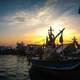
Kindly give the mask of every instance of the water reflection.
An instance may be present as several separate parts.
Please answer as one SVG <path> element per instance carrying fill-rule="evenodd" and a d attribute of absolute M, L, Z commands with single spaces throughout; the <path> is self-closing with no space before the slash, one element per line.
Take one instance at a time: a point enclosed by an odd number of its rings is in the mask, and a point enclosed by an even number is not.
<path fill-rule="evenodd" d="M 28 66 L 27 60 L 26 56 L 20 56 L 6 55 L 1 55 L 0 58 L 0 80 L 77 80 L 75 79 L 80 80 L 80 76 L 74 77 L 73 75 L 73 78 L 61 78 L 57 76 L 51 76 L 43 74 L 39 72 L 40 73 L 36 73 L 34 72 L 30 78 L 29 73 L 30 66 Z"/>
<path fill-rule="evenodd" d="M 1 55 L 0 58 L 0 80 L 29 80 L 29 76 L 28 72 L 29 70 L 29 66 L 27 66 L 28 62 L 27 64 L 27 60 L 26 56 L 19 56 L 7 55 L 3 55 L 5 56 Z"/>

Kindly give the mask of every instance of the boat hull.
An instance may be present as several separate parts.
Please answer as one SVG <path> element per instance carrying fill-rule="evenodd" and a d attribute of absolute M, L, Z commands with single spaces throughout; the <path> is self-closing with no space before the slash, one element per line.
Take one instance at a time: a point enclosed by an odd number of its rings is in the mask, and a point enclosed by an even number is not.
<path fill-rule="evenodd" d="M 44 79 L 44 80 L 57 79 L 58 80 L 58 79 L 62 79 L 62 80 L 76 79 L 76 78 L 79 78 L 80 79 L 80 66 L 79 65 L 76 67 L 72 69 L 54 69 L 54 68 L 49 68 L 49 67 L 47 68 L 48 67 L 40 66 L 40 65 L 32 64 L 31 70 L 30 70 L 30 76 L 32 80 L 39 80 L 40 79 L 40 80 L 43 80 Z M 37 79 L 36 79 L 37 78 Z M 41 78 L 41 79 L 40 78 Z M 44 78 L 45 78 L 45 79 Z"/>
<path fill-rule="evenodd" d="M 76 79 L 80 79 L 80 70 L 76 69 L 70 70 L 56 70 L 48 69 L 40 67 L 32 66 L 30 72 L 30 76 L 32 80 L 44 80 L 42 79 L 47 80 L 53 79 L 51 80 L 55 79 L 60 80 L 69 80 L 70 79 L 71 80 Z"/>

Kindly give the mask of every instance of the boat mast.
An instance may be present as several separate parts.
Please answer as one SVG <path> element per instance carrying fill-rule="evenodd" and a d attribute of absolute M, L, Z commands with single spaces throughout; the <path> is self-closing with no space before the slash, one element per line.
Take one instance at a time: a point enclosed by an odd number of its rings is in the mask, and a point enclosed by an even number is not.
<path fill-rule="evenodd" d="M 53 31 L 51 26 L 50 29 L 48 31 L 48 36 L 50 37 L 46 37 L 46 44 L 51 46 L 55 48 L 55 41 L 57 37 L 61 34 L 62 34 L 65 29 L 64 27 L 55 37 L 54 34 L 51 32 Z M 61 42 L 63 42 L 62 40 Z M 48 40 L 48 38 L 49 38 L 49 39 Z"/>

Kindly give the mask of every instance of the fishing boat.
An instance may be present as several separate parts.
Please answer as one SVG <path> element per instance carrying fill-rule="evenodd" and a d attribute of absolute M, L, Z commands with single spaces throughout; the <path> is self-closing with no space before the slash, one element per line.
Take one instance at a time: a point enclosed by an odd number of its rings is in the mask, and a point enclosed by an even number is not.
<path fill-rule="evenodd" d="M 74 36 L 73 41 L 73 42 L 69 44 L 65 44 L 64 46 L 63 41 L 63 32 L 65 29 L 64 27 L 55 37 L 54 34 L 51 32 L 53 31 L 51 27 L 50 28 L 48 31 L 48 35 L 50 36 L 46 37 L 46 46 L 43 46 L 44 50 L 42 54 L 38 56 L 40 57 L 36 59 L 32 59 L 32 65 L 30 71 L 30 75 L 32 76 L 36 74 L 36 73 L 40 75 L 52 76 L 57 77 L 66 77 L 64 78 L 73 77 L 71 78 L 75 77 L 79 77 L 80 75 L 80 50 L 78 42 Z M 55 42 L 56 38 L 60 35 L 60 40 L 59 40 L 61 44 L 60 45 L 56 45 Z"/>

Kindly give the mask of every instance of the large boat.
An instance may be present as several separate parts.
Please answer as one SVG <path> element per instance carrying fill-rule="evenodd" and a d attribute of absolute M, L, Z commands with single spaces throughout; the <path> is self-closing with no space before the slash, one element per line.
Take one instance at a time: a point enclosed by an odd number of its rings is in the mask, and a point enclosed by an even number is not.
<path fill-rule="evenodd" d="M 30 71 L 30 73 L 31 77 L 36 76 L 36 73 L 43 76 L 43 75 L 50 76 L 59 77 L 57 78 L 61 77 L 59 78 L 64 77 L 66 78 L 71 77 L 71 78 L 75 77 L 75 78 L 80 76 L 80 50 L 78 42 L 74 36 L 73 41 L 73 42 L 69 44 L 63 44 L 63 32 L 65 29 L 64 27 L 55 37 L 52 32 L 52 28 L 50 26 L 50 30 L 48 30 L 48 35 L 50 35 L 46 37 L 46 45 L 42 47 L 44 51 L 43 52 L 42 54 L 39 54 L 39 57 L 34 59 L 32 59 L 32 65 Z M 60 45 L 56 45 L 55 42 L 56 38 L 60 35 L 60 40 L 59 40 L 61 44 Z"/>

